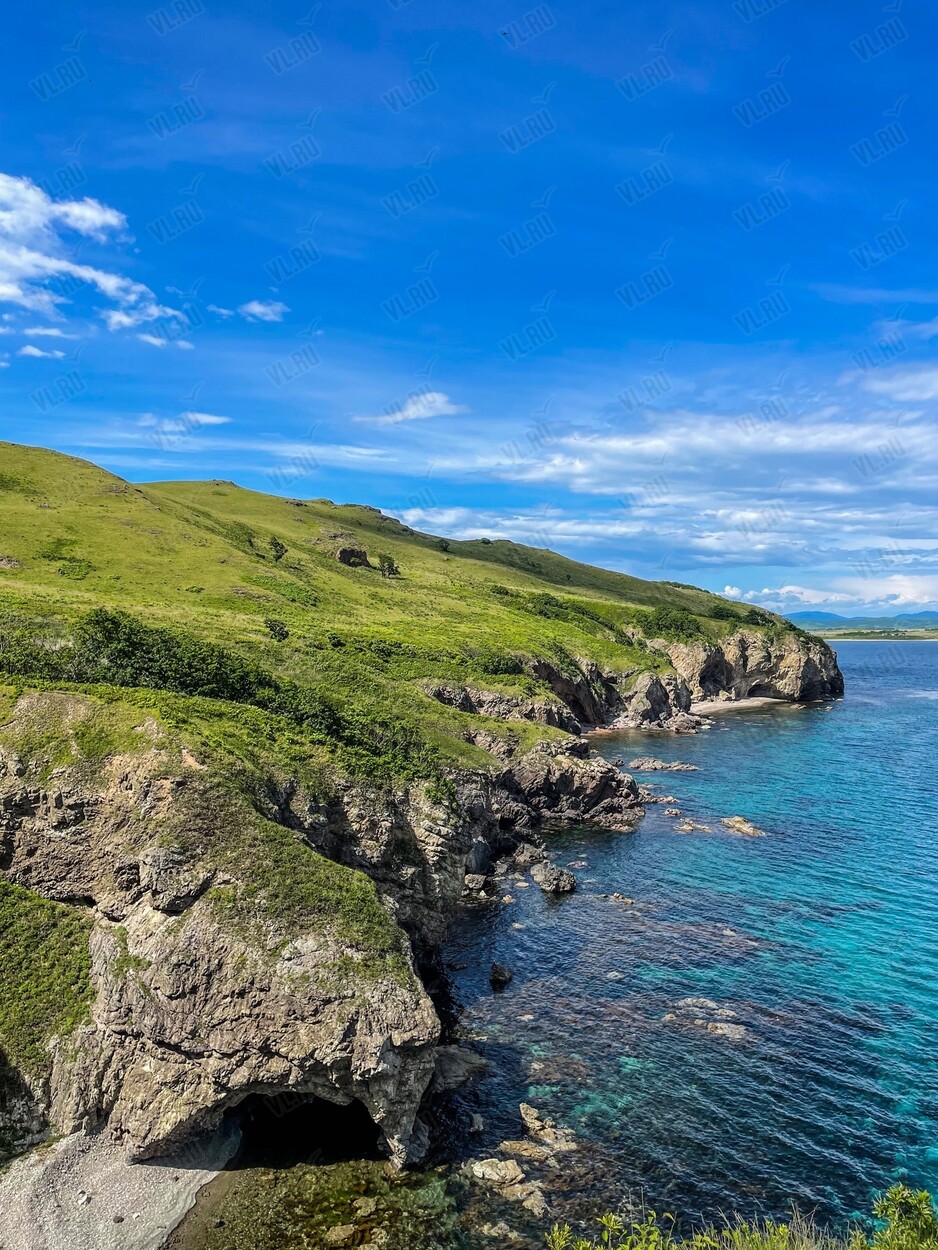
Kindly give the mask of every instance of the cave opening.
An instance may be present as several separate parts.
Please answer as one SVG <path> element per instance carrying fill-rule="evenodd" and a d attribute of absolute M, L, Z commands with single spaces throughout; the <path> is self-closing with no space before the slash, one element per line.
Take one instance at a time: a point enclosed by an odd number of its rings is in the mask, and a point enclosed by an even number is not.
<path fill-rule="evenodd" d="M 364 1105 L 357 1100 L 343 1106 L 309 1095 L 284 1092 L 271 1095 L 251 1094 L 231 1111 L 241 1133 L 241 1144 L 228 1166 L 232 1169 L 262 1167 L 287 1168 L 300 1164 L 331 1164 L 357 1159 L 379 1159 L 383 1157 L 379 1147 L 380 1133 Z"/>

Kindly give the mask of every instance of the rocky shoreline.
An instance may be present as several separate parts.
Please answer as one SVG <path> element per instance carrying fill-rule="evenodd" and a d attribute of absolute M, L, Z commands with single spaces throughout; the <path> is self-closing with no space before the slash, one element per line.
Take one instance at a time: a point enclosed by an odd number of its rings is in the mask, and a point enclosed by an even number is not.
<path fill-rule="evenodd" d="M 492 772 L 453 771 L 446 795 L 425 784 L 383 794 L 347 782 L 326 800 L 287 784 L 268 800 L 270 822 L 329 861 L 366 881 L 401 938 L 397 956 L 366 966 L 369 953 L 317 925 L 259 951 L 257 940 L 222 922 L 216 902 L 220 892 L 238 888 L 237 866 L 218 867 L 202 849 L 220 834 L 211 827 L 217 800 L 212 777 L 195 757 L 179 762 L 153 726 L 147 750 L 110 759 L 97 777 L 0 749 L 0 865 L 7 881 L 84 910 L 93 923 L 90 948 L 94 1000 L 89 1019 L 65 1042 L 52 1042 L 47 1069 L 24 1077 L 13 1128 L 24 1143 L 46 1134 L 107 1134 L 129 1161 L 171 1154 L 213 1130 L 246 1097 L 315 1099 L 364 1105 L 396 1166 L 421 1159 L 429 1137 L 421 1113 L 434 1091 L 453 1083 L 455 1061 L 421 974 L 433 968 L 439 944 L 459 906 L 497 894 L 508 872 L 529 868 L 535 885 L 552 894 L 575 890 L 574 874 L 550 863 L 544 839 L 554 822 L 589 822 L 613 831 L 633 830 L 648 802 L 674 801 L 640 789 L 631 775 L 592 752 L 582 730 L 602 726 L 695 732 L 703 723 L 691 708 L 700 697 L 834 698 L 844 687 L 832 652 L 817 640 L 793 636 L 790 646 L 742 631 L 720 646 L 662 643 L 676 670 L 673 674 L 641 673 L 628 681 L 585 665 L 577 678 L 543 664 L 538 674 L 553 689 L 557 704 L 528 706 L 473 690 L 437 686 L 428 692 L 471 716 L 535 720 L 565 733 L 523 752 L 502 738 L 501 765 Z M 62 721 L 80 714 L 78 697 L 50 693 L 20 697 L 13 719 Z M 9 1175 L 0 1189 L 0 1242 L 12 1211 Z M 486 728 L 467 723 L 466 737 L 484 746 L 493 740 Z M 203 830 L 197 837 L 166 834 L 181 824 Z M 659 771 L 662 761 L 638 758 L 634 766 Z M 732 832 L 758 837 L 743 821 Z"/>

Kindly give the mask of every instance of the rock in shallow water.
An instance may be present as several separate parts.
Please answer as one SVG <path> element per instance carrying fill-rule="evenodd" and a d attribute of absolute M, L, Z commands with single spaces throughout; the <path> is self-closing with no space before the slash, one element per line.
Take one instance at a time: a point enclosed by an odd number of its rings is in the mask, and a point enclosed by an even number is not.
<path fill-rule="evenodd" d="M 573 893 L 576 889 L 576 879 L 572 872 L 549 863 L 539 863 L 534 865 L 531 871 L 531 875 L 536 884 L 546 893 L 555 894 Z"/>
<path fill-rule="evenodd" d="M 629 768 L 638 771 L 698 771 L 698 767 L 692 764 L 678 761 L 667 762 L 653 757 L 642 757 L 630 761 Z"/>
<path fill-rule="evenodd" d="M 505 966 L 499 963 L 493 963 L 491 967 L 489 978 L 492 988 L 498 991 L 503 990 L 511 982 L 513 975 L 511 971 Z"/>
<path fill-rule="evenodd" d="M 746 819 L 740 816 L 734 816 L 727 818 L 723 818 L 721 822 L 730 832 L 743 836 L 750 837 L 765 837 L 766 833 Z"/>

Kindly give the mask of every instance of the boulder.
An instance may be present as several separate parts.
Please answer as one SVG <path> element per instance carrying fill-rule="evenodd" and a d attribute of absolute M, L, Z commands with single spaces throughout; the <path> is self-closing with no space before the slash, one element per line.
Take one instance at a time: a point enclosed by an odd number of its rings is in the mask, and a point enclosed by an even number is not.
<path fill-rule="evenodd" d="M 496 962 L 491 965 L 489 978 L 492 988 L 497 991 L 503 990 L 513 980 L 513 974 L 507 967 L 502 964 Z"/>
<path fill-rule="evenodd" d="M 366 551 L 362 548 L 354 546 L 339 546 L 334 553 L 335 560 L 348 567 L 372 567 Z"/>
<path fill-rule="evenodd" d="M 522 1183 L 525 1178 L 524 1173 L 518 1163 L 514 1160 L 503 1160 L 495 1158 L 470 1161 L 466 1166 L 466 1171 L 475 1179 L 487 1182 L 497 1187 L 501 1187 Z"/>
<path fill-rule="evenodd" d="M 547 862 L 534 864 L 531 870 L 531 875 L 533 879 L 543 892 L 553 894 L 565 894 L 574 892 L 576 888 L 576 879 L 572 872 Z"/>

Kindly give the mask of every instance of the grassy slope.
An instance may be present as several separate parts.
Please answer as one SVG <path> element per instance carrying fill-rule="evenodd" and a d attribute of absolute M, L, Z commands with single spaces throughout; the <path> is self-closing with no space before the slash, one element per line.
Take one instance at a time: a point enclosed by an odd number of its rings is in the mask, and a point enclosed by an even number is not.
<path fill-rule="evenodd" d="M 339 770 L 387 782 L 427 776 L 445 799 L 439 765 L 491 766 L 494 758 L 464 740 L 467 717 L 430 699 L 420 685 L 427 679 L 472 683 L 523 695 L 553 696 L 523 668 L 526 658 L 545 657 L 564 669 L 589 659 L 625 674 L 667 666 L 667 659 L 623 634 L 651 609 L 669 607 L 696 613 L 703 636 L 717 638 L 742 621 L 746 611 L 705 592 L 640 580 L 507 542 L 442 542 L 365 507 L 310 500 L 303 506 L 220 482 L 131 485 L 93 465 L 48 451 L 0 442 L 0 674 L 0 743 L 29 763 L 28 781 L 43 785 L 56 767 L 96 768 L 115 752 L 150 748 L 139 727 L 151 718 L 181 760 L 185 744 L 208 766 L 207 783 L 216 788 L 165 837 L 179 844 L 184 824 L 200 855 L 240 880 L 217 899 L 221 917 L 243 934 L 260 925 L 259 943 L 276 945 L 307 926 L 327 925 L 354 955 L 358 982 L 366 972 L 410 976 L 401 956 L 402 935 L 379 903 L 373 882 L 308 850 L 277 822 L 265 794 L 289 776 L 311 797 L 328 798 Z M 252 674 L 301 696 L 272 706 L 264 697 L 208 698 L 184 683 L 156 690 L 152 681 L 116 686 L 77 643 L 86 614 L 101 607 L 217 647 Z M 79 1020 L 89 997 L 83 915 L 9 889 L 0 901 L 9 914 L 0 934 L 0 966 L 29 967 L 28 950 L 76 940 L 76 963 L 61 984 L 41 973 L 27 977 L 20 1008 L 0 993 L 0 1052 L 24 1067 L 37 1060 L 44 1039 Z M 10 720 L 19 691 L 52 688 L 77 693 L 80 710 L 66 726 L 50 711 Z M 341 746 L 303 717 L 304 697 L 338 708 L 353 729 Z M 385 580 L 375 568 L 346 568 L 334 558 L 342 544 L 393 556 L 402 576 Z M 69 679 L 40 680 L 34 657 L 85 656 Z M 487 728 L 528 741 L 560 731 L 492 721 Z M 176 647 L 172 635 L 154 635 L 154 653 Z M 289 637 L 276 642 L 265 621 L 282 621 Z M 202 654 L 187 644 L 189 680 Z"/>
<path fill-rule="evenodd" d="M 0 442 L 0 558 L 0 614 L 47 618 L 46 628 L 64 633 L 69 621 L 99 605 L 131 612 L 150 624 L 178 627 L 224 646 L 326 694 L 354 702 L 366 715 L 379 710 L 411 722 L 453 763 L 484 763 L 484 756 L 462 741 L 462 716 L 426 698 L 418 684 L 424 678 L 478 682 L 490 688 L 529 694 L 547 693 L 526 675 L 500 672 L 490 653 L 596 660 L 622 672 L 665 666 L 667 661 L 615 639 L 613 627 L 634 625 L 643 610 L 667 605 L 697 613 L 705 635 L 718 638 L 733 622 L 709 618 L 715 606 L 746 613 L 707 592 L 641 580 L 505 541 L 441 543 L 369 508 L 313 500 L 302 507 L 225 482 L 165 483 L 136 487 L 86 462 L 42 450 Z M 341 544 L 363 546 L 375 564 L 378 552 L 390 553 L 403 576 L 384 580 L 375 569 L 347 569 L 333 558 Z M 532 597 L 547 592 L 572 606 L 563 620 L 530 612 Z M 268 617 L 284 622 L 291 636 L 275 643 L 264 623 Z M 278 562 L 270 545 L 274 538 L 289 550 Z M 604 617 L 606 628 L 576 608 Z"/>

